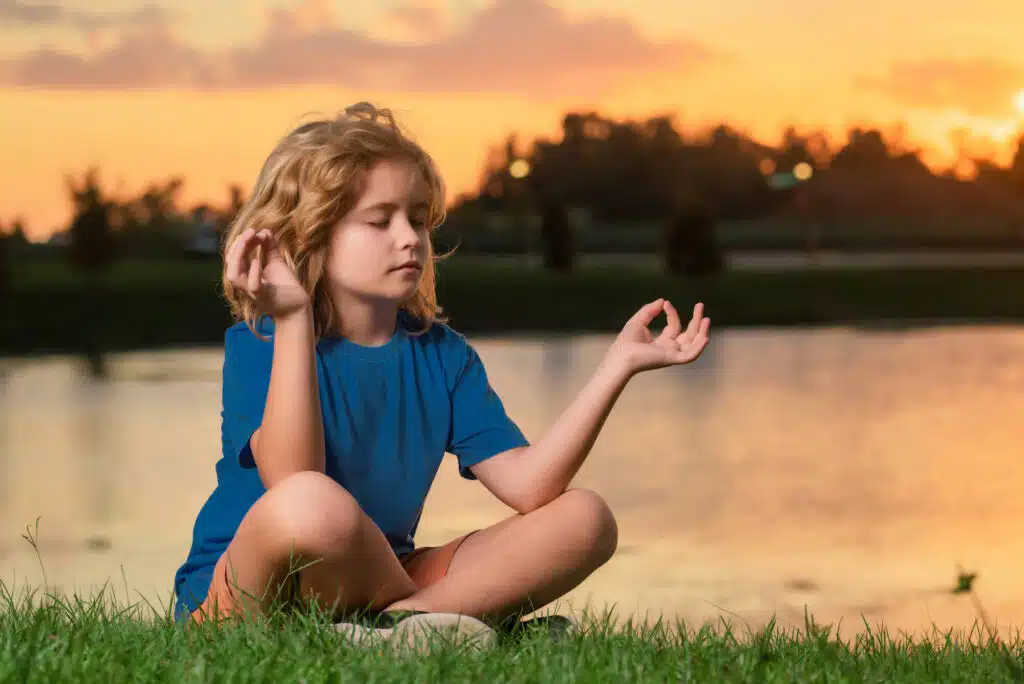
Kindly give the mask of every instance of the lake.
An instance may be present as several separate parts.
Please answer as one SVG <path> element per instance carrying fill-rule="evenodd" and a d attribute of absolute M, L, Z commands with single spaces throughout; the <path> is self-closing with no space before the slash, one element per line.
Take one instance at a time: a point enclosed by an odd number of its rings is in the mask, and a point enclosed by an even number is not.
<path fill-rule="evenodd" d="M 619 616 L 683 618 L 692 624 L 721 618 L 758 627 L 774 614 L 782 625 L 803 625 L 805 608 L 820 623 L 841 623 L 845 635 L 882 620 L 891 629 L 970 628 L 977 616 L 969 597 L 951 595 L 959 565 L 978 573 L 977 594 L 999 627 L 1024 626 L 1024 496 L 1024 326 L 910 328 L 732 329 L 717 331 L 706 353 L 696 364 L 638 375 L 627 387 L 575 485 L 594 488 L 607 498 L 620 522 L 620 550 L 614 559 L 568 597 L 568 608 L 611 609 Z M 173 573 L 187 552 L 194 516 L 212 487 L 219 450 L 220 348 L 117 354 L 107 381 L 90 381 L 71 358 L 0 360 L 0 579 L 17 590 L 44 583 L 39 558 L 21 535 L 38 521 L 38 547 L 50 587 L 89 594 L 108 580 L 120 596 L 168 604 Z M 559 338 L 487 338 L 473 339 L 507 408 L 529 437 L 538 438 L 578 391 L 611 340 L 607 335 Z M 462 480 L 449 457 L 428 500 L 418 544 L 438 543 L 511 514 L 477 483 Z"/>

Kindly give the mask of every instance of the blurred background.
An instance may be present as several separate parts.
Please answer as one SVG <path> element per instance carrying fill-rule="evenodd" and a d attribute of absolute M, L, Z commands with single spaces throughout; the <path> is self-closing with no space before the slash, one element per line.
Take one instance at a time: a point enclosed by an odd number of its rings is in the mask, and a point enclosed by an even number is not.
<path fill-rule="evenodd" d="M 439 269 L 439 297 L 452 323 L 476 344 L 508 409 L 530 437 L 539 438 L 581 387 L 616 331 L 641 303 L 666 295 L 683 311 L 704 300 L 713 323 L 712 343 L 697 364 L 636 377 L 621 399 L 576 484 L 600 490 L 620 517 L 620 552 L 566 603 L 629 616 L 803 624 L 805 610 L 852 633 L 878 621 L 911 632 L 972 626 L 978 614 L 969 599 L 952 593 L 959 567 L 978 574 L 975 589 L 999 628 L 1024 623 L 1019 569 L 1024 551 L 1024 128 L 1024 5 L 1014 0 L 902 0 L 678 3 L 664 0 L 413 0 L 338 1 L 0 0 L 0 538 L 0 579 L 10 588 L 92 593 L 108 581 L 122 599 L 168 604 L 173 573 L 187 553 L 194 516 L 212 488 L 219 445 L 221 344 L 230 317 L 219 291 L 219 242 L 274 142 L 310 112 L 333 112 L 362 99 L 388 106 L 437 159 L 449 182 L 449 217 L 435 238 L 438 251 L 456 250 Z M 446 463 L 428 502 L 418 542 L 435 544 L 511 513 Z"/>

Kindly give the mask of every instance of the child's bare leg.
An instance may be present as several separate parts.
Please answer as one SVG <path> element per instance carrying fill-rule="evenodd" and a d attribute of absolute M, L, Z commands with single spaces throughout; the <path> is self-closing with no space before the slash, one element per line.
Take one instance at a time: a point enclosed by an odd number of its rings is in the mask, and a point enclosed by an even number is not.
<path fill-rule="evenodd" d="M 602 498 L 590 490 L 573 488 L 547 505 L 527 514 L 514 516 L 473 534 L 464 541 L 456 552 L 446 576 L 436 583 L 392 604 L 389 608 L 461 613 L 472 616 L 499 619 L 536 610 L 569 592 L 612 557 L 617 546 L 617 523 Z"/>
<path fill-rule="evenodd" d="M 279 593 L 278 589 L 292 567 L 303 567 L 299 576 L 303 597 L 316 597 L 325 609 L 379 609 L 412 593 L 417 588 L 394 554 L 382 532 L 363 512 L 352 496 L 327 476 L 312 471 L 292 475 L 270 489 L 253 505 L 241 523 L 233 540 L 217 565 L 208 597 L 196 619 L 216 613 L 222 615 L 266 609 Z"/>

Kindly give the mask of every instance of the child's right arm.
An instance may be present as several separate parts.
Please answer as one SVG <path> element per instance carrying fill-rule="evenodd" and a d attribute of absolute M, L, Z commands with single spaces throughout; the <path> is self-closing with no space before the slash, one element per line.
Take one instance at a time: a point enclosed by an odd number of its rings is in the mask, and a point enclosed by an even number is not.
<path fill-rule="evenodd" d="M 267 489 L 292 474 L 304 471 L 325 472 L 325 445 L 314 352 L 313 314 L 309 306 L 285 317 L 275 319 L 274 345 L 268 394 L 261 424 L 250 439 L 250 447 L 262 482 Z"/>
<path fill-rule="evenodd" d="M 269 233 L 254 233 L 250 230 L 243 232 L 225 255 L 226 269 L 231 285 L 244 291 L 255 300 L 260 310 L 274 318 L 274 343 L 269 385 L 261 423 L 248 441 L 262 483 L 268 489 L 294 473 L 306 471 L 325 472 L 325 444 L 317 378 L 313 316 L 310 298 L 279 253 L 275 240 Z M 262 259 L 255 247 L 263 247 Z"/>

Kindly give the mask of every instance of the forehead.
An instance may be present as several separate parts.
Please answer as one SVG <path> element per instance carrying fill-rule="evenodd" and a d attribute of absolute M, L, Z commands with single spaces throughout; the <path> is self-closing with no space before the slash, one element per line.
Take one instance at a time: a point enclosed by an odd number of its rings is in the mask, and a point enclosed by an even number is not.
<path fill-rule="evenodd" d="M 428 201 L 428 188 L 421 169 L 412 162 L 403 160 L 383 160 L 372 167 L 367 175 L 364 190 L 355 208 L 362 209 L 381 204 L 391 204 L 401 206 L 420 204 Z"/>

